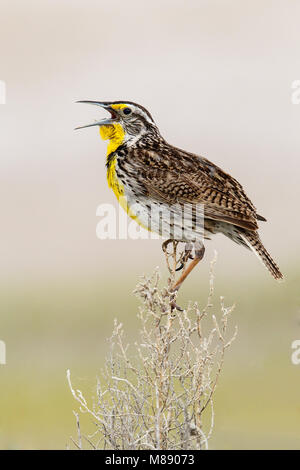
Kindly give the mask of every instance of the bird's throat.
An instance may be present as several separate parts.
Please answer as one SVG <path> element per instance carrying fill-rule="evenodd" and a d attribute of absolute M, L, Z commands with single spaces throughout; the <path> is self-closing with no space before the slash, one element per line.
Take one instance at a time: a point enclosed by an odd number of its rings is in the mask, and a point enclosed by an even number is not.
<path fill-rule="evenodd" d="M 136 214 L 132 212 L 128 203 L 125 193 L 124 185 L 118 178 L 116 170 L 117 159 L 117 155 L 111 155 L 121 145 L 122 145 L 125 139 L 125 133 L 121 124 L 117 123 L 116 124 L 103 126 L 100 127 L 100 135 L 103 140 L 109 140 L 107 151 L 107 176 L 108 186 L 112 189 L 116 196 L 121 206 L 127 213 L 130 217 L 145 228 L 141 223 L 138 218 Z"/>
<path fill-rule="evenodd" d="M 109 140 L 107 150 L 107 156 L 108 156 L 116 150 L 119 146 L 123 144 L 125 137 L 125 133 L 123 128 L 121 124 L 119 123 L 115 123 L 115 124 L 100 126 L 100 135 L 103 140 Z"/>
<path fill-rule="evenodd" d="M 114 192 L 118 200 L 120 200 L 120 198 L 124 193 L 124 186 L 119 180 L 117 176 L 116 170 L 117 156 L 113 154 L 117 149 L 123 143 L 125 135 L 123 128 L 118 122 L 114 124 L 100 126 L 100 135 L 103 140 L 109 140 L 107 150 L 107 177 L 108 185 Z"/>

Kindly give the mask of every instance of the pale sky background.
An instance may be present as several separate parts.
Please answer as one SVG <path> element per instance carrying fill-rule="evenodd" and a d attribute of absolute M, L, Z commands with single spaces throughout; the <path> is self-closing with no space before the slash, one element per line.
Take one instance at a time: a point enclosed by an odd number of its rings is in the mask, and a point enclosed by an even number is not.
<path fill-rule="evenodd" d="M 277 284 L 253 254 L 220 235 L 207 242 L 205 259 L 196 268 L 179 293 L 179 305 L 185 307 L 189 299 L 206 306 L 209 263 L 216 248 L 218 252 L 215 282 L 214 313 L 219 314 L 219 295 L 225 296 L 225 306 L 237 304 L 230 326 L 238 325 L 238 338 L 227 356 L 216 398 L 216 425 L 211 446 L 217 448 L 299 448 L 299 368 L 291 363 L 292 342 L 300 337 L 299 278 L 300 249 L 299 236 L 300 105 L 292 104 L 292 83 L 300 78 L 300 0 L 126 0 L 0 0 L 0 79 L 7 83 L 7 103 L 0 105 L 0 208 L 1 214 L 0 259 L 0 339 L 7 344 L 7 366 L 1 366 L 0 448 L 64 448 L 69 436 L 77 434 L 72 410 L 77 408 L 66 383 L 65 372 L 69 367 L 76 387 L 94 394 L 95 378 L 104 362 L 115 316 L 123 323 L 129 344 L 138 341 L 137 300 L 132 293 L 138 277 L 143 273 L 151 274 L 157 265 L 167 274 L 159 240 L 100 240 L 96 238 L 96 208 L 103 203 L 118 206 L 115 196 L 107 186 L 105 166 L 106 143 L 100 140 L 97 127 L 74 132 L 75 127 L 106 116 L 104 111 L 91 106 L 75 104 L 76 100 L 134 100 L 149 109 L 166 140 L 174 145 L 204 156 L 237 178 L 268 223 L 260 223 L 261 238 L 287 278 L 285 283 Z M 89 433 L 83 424 L 82 434 Z"/>
<path fill-rule="evenodd" d="M 106 182 L 105 167 L 106 143 L 101 141 L 96 128 L 74 132 L 73 127 L 103 117 L 102 110 L 74 103 L 77 99 L 120 100 L 125 99 L 138 102 L 149 109 L 166 139 L 174 145 L 203 155 L 230 173 L 241 182 L 260 213 L 268 219 L 268 224 L 261 224 L 261 238 L 284 272 L 299 261 L 299 139 L 300 105 L 291 104 L 292 82 L 300 78 L 299 29 L 300 2 L 296 0 L 255 0 L 250 2 L 233 0 L 137 1 L 55 0 L 31 1 L 2 0 L 0 20 L 0 77 L 7 85 L 7 104 L 0 105 L 1 277 L 4 282 L 19 282 L 63 277 L 100 276 L 136 269 L 148 271 L 161 262 L 160 241 L 101 241 L 96 238 L 96 207 L 102 203 L 117 203 Z M 263 270 L 255 257 L 219 235 L 208 246 L 207 260 L 213 248 L 219 250 L 220 270 L 231 272 L 233 276 L 243 276 Z"/>

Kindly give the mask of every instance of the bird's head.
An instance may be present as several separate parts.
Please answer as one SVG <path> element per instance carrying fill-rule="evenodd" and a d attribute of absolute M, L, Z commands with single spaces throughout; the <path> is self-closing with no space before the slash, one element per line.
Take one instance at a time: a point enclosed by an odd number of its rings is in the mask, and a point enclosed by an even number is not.
<path fill-rule="evenodd" d="M 80 103 L 92 104 L 103 108 L 110 113 L 110 117 L 87 125 L 77 127 L 76 129 L 81 129 L 87 127 L 99 126 L 100 134 L 103 140 L 109 140 L 112 148 L 116 148 L 124 143 L 130 144 L 135 142 L 147 133 L 152 132 L 158 133 L 158 130 L 150 113 L 142 106 L 132 102 L 124 101 L 107 102 L 87 101 L 77 101 Z"/>

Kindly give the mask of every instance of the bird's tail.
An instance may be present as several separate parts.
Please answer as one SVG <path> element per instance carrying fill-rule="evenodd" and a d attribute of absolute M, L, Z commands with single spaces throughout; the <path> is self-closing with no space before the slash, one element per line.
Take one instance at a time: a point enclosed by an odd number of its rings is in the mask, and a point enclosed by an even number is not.
<path fill-rule="evenodd" d="M 258 257 L 276 280 L 280 280 L 284 278 L 279 268 L 266 249 L 261 241 L 257 232 L 244 231 L 243 233 L 239 233 L 241 237 L 248 246 Z"/>

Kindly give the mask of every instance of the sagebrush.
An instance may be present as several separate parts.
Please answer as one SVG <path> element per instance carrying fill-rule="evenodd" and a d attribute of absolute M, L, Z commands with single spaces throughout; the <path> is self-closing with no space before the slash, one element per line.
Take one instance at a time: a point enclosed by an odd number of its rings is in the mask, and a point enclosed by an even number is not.
<path fill-rule="evenodd" d="M 134 450 L 149 449 L 207 449 L 214 425 L 214 414 L 213 397 L 223 365 L 226 350 L 232 343 L 237 333 L 236 326 L 233 333 L 228 333 L 228 319 L 234 307 L 225 307 L 222 297 L 218 315 L 213 311 L 214 279 L 213 270 L 214 260 L 211 264 L 208 299 L 205 306 L 200 308 L 198 303 L 191 304 L 184 310 L 174 310 L 174 294 L 169 288 L 172 282 L 171 275 L 168 287 L 160 287 L 160 276 L 157 269 L 151 277 L 143 277 L 134 291 L 141 301 L 138 317 L 140 324 L 139 338 L 132 347 L 125 342 L 123 325 L 116 320 L 110 340 L 110 351 L 103 370 L 97 382 L 96 401 L 89 405 L 80 390 L 75 390 L 71 382 L 69 370 L 67 374 L 71 391 L 80 406 L 80 411 L 90 414 L 95 424 L 95 432 L 88 436 L 81 436 L 79 416 L 76 412 L 78 435 L 77 441 L 73 440 L 76 447 L 83 448 L 83 439 L 94 449 Z M 171 274 L 175 273 L 175 269 L 171 269 Z"/>

